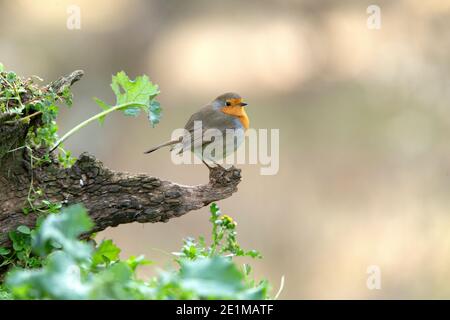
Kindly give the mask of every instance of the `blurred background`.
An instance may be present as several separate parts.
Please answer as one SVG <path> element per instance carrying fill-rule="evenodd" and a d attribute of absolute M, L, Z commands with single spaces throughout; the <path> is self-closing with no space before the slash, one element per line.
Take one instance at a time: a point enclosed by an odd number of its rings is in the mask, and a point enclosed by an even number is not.
<path fill-rule="evenodd" d="M 249 104 L 248 111 L 253 129 L 280 129 L 280 170 L 276 176 L 261 176 L 258 165 L 242 165 L 243 180 L 236 195 L 219 203 L 222 211 L 238 220 L 238 237 L 243 247 L 261 250 L 265 259 L 252 262 L 257 279 L 267 278 L 277 292 L 282 275 L 287 279 L 280 299 L 336 298 L 450 298 L 450 89 L 450 1 L 346 1 L 304 0 L 191 1 L 19 0 L 0 2 L 0 62 L 23 76 L 38 75 L 49 82 L 76 69 L 84 69 L 85 77 L 74 86 L 74 107 L 61 113 L 59 120 L 61 134 L 99 111 L 91 97 L 114 102 L 110 87 L 111 75 L 123 69 L 132 77 L 146 73 L 160 87 L 163 118 L 157 128 L 151 128 L 145 117 L 127 118 L 118 113 L 107 119 L 103 127 L 93 123 L 70 139 L 65 146 L 77 155 L 84 151 L 92 153 L 114 170 L 148 174 L 185 184 L 207 183 L 209 171 L 203 166 L 173 165 L 167 151 L 162 150 L 149 156 L 142 155 L 144 150 L 167 139 L 175 128 L 182 127 L 191 114 L 222 92 L 238 91 Z M 122 257 L 144 254 L 156 264 L 141 271 L 143 277 L 155 274 L 155 268 L 171 264 L 170 252 L 180 249 L 183 237 L 209 234 L 208 209 L 204 208 L 166 223 L 121 225 L 98 234 L 97 239 L 111 238 L 123 249 Z M 381 290 L 368 290 L 366 269 L 372 265 L 380 266 Z M 367 7 L 372 4 L 378 5 L 381 11 L 381 29 L 369 29 Z M 81 17 L 81 29 L 67 29 L 69 5 L 79 6 Z"/>

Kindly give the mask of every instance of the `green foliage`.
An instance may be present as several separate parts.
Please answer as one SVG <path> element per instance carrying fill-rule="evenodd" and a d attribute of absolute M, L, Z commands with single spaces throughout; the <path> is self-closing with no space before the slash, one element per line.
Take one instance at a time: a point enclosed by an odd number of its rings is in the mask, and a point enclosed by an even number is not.
<path fill-rule="evenodd" d="M 59 112 L 59 105 L 62 103 L 68 106 L 72 106 L 72 94 L 69 87 L 64 87 L 56 93 L 50 86 L 42 88 L 34 82 L 36 78 L 21 79 L 15 72 L 4 70 L 3 64 L 0 64 L 0 113 L 11 116 L 10 123 L 22 122 L 30 125 L 24 145 L 15 147 L 15 149 L 27 148 L 31 154 L 34 150 L 41 149 L 52 151 L 59 147 L 58 161 L 65 167 L 70 167 L 75 161 L 70 152 L 64 150 L 61 145 L 67 138 L 91 122 L 97 120 L 102 123 L 107 115 L 112 112 L 118 110 L 129 116 L 137 116 L 142 111 L 147 112 L 149 121 L 153 126 L 160 122 L 161 106 L 155 99 L 160 92 L 158 86 L 150 81 L 148 77 L 144 75 L 132 80 L 122 71 L 113 76 L 111 86 L 116 98 L 116 105 L 110 105 L 98 98 L 94 98 L 95 102 L 102 108 L 102 112 L 84 121 L 71 130 L 58 140 L 56 119 Z M 49 151 L 38 157 L 33 153 L 34 165 L 37 166 L 44 162 L 50 162 Z"/>
<path fill-rule="evenodd" d="M 179 272 L 163 272 L 161 276 L 152 284 L 156 286 L 157 298 L 160 299 L 265 299 L 269 288 L 268 283 L 264 281 L 257 285 L 251 286 L 246 280 L 246 276 L 230 258 L 219 256 L 209 257 L 196 260 L 181 260 Z"/>
<path fill-rule="evenodd" d="M 150 103 L 156 96 L 159 92 L 158 86 L 151 83 L 147 76 L 139 76 L 134 81 L 130 80 L 123 70 L 113 77 L 111 87 L 116 96 L 116 105 L 123 105 L 129 103 L 141 104 L 148 112 L 150 109 Z M 123 109 L 123 111 L 126 115 L 137 116 L 140 112 L 140 106 L 132 106 Z"/>
<path fill-rule="evenodd" d="M 26 139 L 23 147 L 27 147 L 31 150 L 48 147 L 52 146 L 57 140 L 57 129 L 56 118 L 59 112 L 59 105 L 63 104 L 72 105 L 72 93 L 68 87 L 62 89 L 61 92 L 55 92 L 51 87 L 41 88 L 35 81 L 38 77 L 24 79 L 18 76 L 12 71 L 5 71 L 3 65 L 1 65 L 0 72 L 0 113 L 11 116 L 9 122 L 26 123 L 30 125 Z M 48 157 L 45 156 L 38 160 L 48 161 Z M 35 121 L 38 117 L 40 121 Z"/>
<path fill-rule="evenodd" d="M 10 300 L 14 298 L 12 296 L 8 289 L 4 287 L 4 286 L 0 284 L 0 300 Z"/>
<path fill-rule="evenodd" d="M 122 110 L 125 115 L 132 116 L 138 116 L 142 109 L 144 111 L 149 115 L 150 122 L 154 125 L 159 122 L 159 116 L 160 112 L 159 103 L 154 100 L 159 93 L 160 92 L 158 86 L 152 83 L 146 75 L 139 76 L 134 80 L 130 80 L 123 70 L 112 77 L 111 87 L 116 97 L 116 107 L 119 106 L 118 110 Z M 97 104 L 105 111 L 106 111 L 114 107 L 97 98 L 94 98 Z M 99 118 L 100 123 L 104 122 L 105 115 Z"/>
<path fill-rule="evenodd" d="M 21 225 L 14 231 L 9 232 L 8 236 L 12 244 L 12 248 L 0 247 L 0 267 L 4 267 L 12 265 L 27 268 L 34 268 L 42 266 L 42 259 L 32 253 L 32 240 L 35 235 L 36 234 L 34 230 L 30 230 L 27 226 Z"/>
<path fill-rule="evenodd" d="M 154 126 L 160 122 L 161 114 L 161 106 L 159 102 L 155 100 L 152 100 L 149 105 L 148 120 L 149 118 L 150 123 Z"/>
<path fill-rule="evenodd" d="M 97 120 L 103 125 L 106 116 L 115 111 L 122 111 L 125 115 L 132 116 L 138 116 L 141 111 L 147 112 L 150 123 L 154 126 L 160 121 L 161 111 L 160 104 L 155 99 L 160 92 L 158 86 L 152 83 L 147 76 L 139 76 L 134 80 L 129 79 L 125 72 L 121 71 L 112 77 L 111 87 L 116 97 L 116 105 L 111 105 L 99 99 L 94 97 L 94 101 L 98 104 L 103 111 L 82 122 L 73 128 L 54 144 L 51 150 L 53 150 L 72 135 L 90 123 Z"/>
<path fill-rule="evenodd" d="M 78 236 L 90 230 L 92 224 L 84 208 L 78 205 L 64 209 L 62 213 L 49 215 L 35 231 L 22 226 L 17 232 L 32 236 L 28 240 L 28 245 L 43 263 L 38 266 L 17 266 L 8 273 L 6 279 L 6 288 L 0 288 L 0 299 L 168 299 L 263 299 L 267 297 L 268 285 L 265 281 L 256 284 L 249 280 L 249 267 L 240 268 L 233 262 L 232 255 L 245 255 L 245 251 L 235 246 L 230 249 L 226 241 L 222 246 L 219 240 L 213 240 L 212 245 L 207 247 L 203 240 L 196 244 L 198 254 L 185 255 L 186 244 L 176 258 L 179 268 L 163 271 L 157 276 L 147 281 L 138 278 L 136 272 L 139 267 L 151 263 L 142 256 L 121 260 L 119 256 L 121 250 L 110 240 L 105 240 L 95 247 L 89 242 L 79 240 Z M 237 225 L 227 216 L 221 216 L 217 206 L 213 205 L 211 209 L 211 219 L 216 227 L 212 237 L 220 238 L 220 234 L 225 234 L 224 239 L 228 239 L 230 231 Z"/>
<path fill-rule="evenodd" d="M 113 240 L 103 240 L 95 252 L 92 257 L 92 262 L 94 266 L 102 265 L 103 264 L 107 265 L 111 263 L 112 262 L 119 260 L 119 255 L 121 251 L 117 246 L 116 247 L 112 241 Z"/>
<path fill-rule="evenodd" d="M 77 237 L 83 233 L 89 231 L 93 226 L 93 224 L 84 208 L 80 205 L 77 205 L 66 208 L 64 214 L 56 215 L 49 215 L 43 222 L 39 230 L 33 240 L 33 248 L 35 252 L 41 256 L 45 256 L 55 250 L 62 248 L 65 253 L 77 260 L 88 259 L 92 253 L 92 247 L 87 243 L 78 241 Z"/>
<path fill-rule="evenodd" d="M 261 254 L 255 250 L 246 251 L 241 248 L 236 239 L 237 235 L 236 229 L 237 224 L 229 215 L 222 215 L 217 205 L 214 202 L 210 207 L 210 211 L 211 215 L 209 220 L 212 225 L 212 233 L 211 235 L 212 241 L 211 245 L 207 246 L 203 237 L 201 237 L 197 240 L 190 238 L 185 239 L 183 247 L 180 252 L 174 252 L 173 254 L 181 258 L 185 258 L 193 260 L 204 257 L 227 256 L 231 257 L 236 256 L 248 256 L 254 258 L 261 258 Z"/>
<path fill-rule="evenodd" d="M 3 65 L 1 65 L 0 72 L 0 113 L 9 119 L 6 123 L 13 124 L 25 124 L 29 126 L 25 140 L 19 142 L 23 145 L 12 146 L 10 150 L 5 150 L 5 152 L 10 152 L 23 149 L 28 153 L 32 169 L 51 161 L 49 152 L 44 152 L 58 140 L 56 119 L 59 112 L 60 104 L 72 105 L 72 93 L 68 87 L 62 88 L 57 93 L 49 86 L 42 88 L 35 80 L 42 81 L 36 77 L 24 79 L 18 76 L 12 71 L 5 71 Z M 22 210 L 26 214 L 31 212 L 48 213 L 59 211 L 60 205 L 51 203 L 43 197 L 42 191 L 34 189 L 32 176 L 29 188 L 28 199 L 28 205 Z M 63 167 L 69 167 L 74 163 L 75 159 L 71 157 L 71 153 L 61 148 L 58 158 Z M 16 255 L 17 258 L 23 257 L 24 253 Z"/>

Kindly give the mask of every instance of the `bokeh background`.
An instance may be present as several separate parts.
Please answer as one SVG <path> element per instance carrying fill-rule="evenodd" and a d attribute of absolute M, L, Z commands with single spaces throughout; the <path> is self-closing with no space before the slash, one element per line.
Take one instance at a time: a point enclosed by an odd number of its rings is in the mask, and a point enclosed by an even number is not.
<path fill-rule="evenodd" d="M 20 0 L 0 2 L 0 60 L 6 67 L 25 76 L 38 75 L 48 81 L 79 68 L 87 73 L 74 87 L 75 100 L 74 107 L 61 113 L 59 122 L 61 134 L 100 110 L 91 99 L 95 96 L 114 102 L 109 85 L 112 74 L 124 69 L 131 76 L 146 74 L 161 87 L 162 121 L 156 128 L 151 128 L 144 116 L 135 119 L 116 114 L 107 119 L 103 127 L 93 123 L 65 143 L 76 155 L 86 151 L 94 154 L 112 169 L 136 173 L 142 172 L 186 184 L 206 183 L 208 172 L 203 166 L 173 165 L 166 150 L 145 157 L 141 151 L 168 138 L 173 129 L 182 127 L 190 114 L 222 92 L 237 91 L 246 98 L 253 128 L 280 128 L 280 170 L 276 176 L 260 176 L 258 165 L 242 165 L 243 180 L 236 195 L 219 203 L 223 211 L 238 220 L 239 239 L 244 247 L 260 249 L 264 260 L 253 262 L 256 277 L 269 279 L 276 293 L 283 274 L 286 280 L 281 299 L 318 298 L 450 298 L 450 18 L 450 2 L 437 0 L 382 1 L 268 0 L 189 1 Z M 208 212 L 206 208 L 166 223 L 121 225 L 98 234 L 98 239 L 111 238 L 123 249 L 122 256 L 144 254 L 156 264 L 141 271 L 144 277 L 155 274 L 155 269 L 171 263 L 170 252 L 180 249 L 182 238 L 209 233 Z M 371 265 L 380 266 L 382 278 L 382 290 L 368 290 L 366 269 Z M 69 30 L 66 26 L 68 5 L 78 5 L 81 10 L 81 30 Z M 367 6 L 377 4 L 381 10 L 381 30 L 367 28 Z"/>

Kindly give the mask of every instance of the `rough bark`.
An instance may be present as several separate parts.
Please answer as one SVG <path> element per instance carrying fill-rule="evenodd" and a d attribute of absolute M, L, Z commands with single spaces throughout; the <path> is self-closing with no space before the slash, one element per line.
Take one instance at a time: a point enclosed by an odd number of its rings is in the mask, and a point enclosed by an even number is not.
<path fill-rule="evenodd" d="M 240 170 L 233 168 L 226 170 L 219 167 L 210 169 L 209 183 L 204 185 L 186 186 L 144 174 L 132 174 L 110 170 L 92 156 L 84 153 L 70 169 L 63 169 L 56 160 L 31 170 L 28 152 L 24 149 L 8 152 L 23 143 L 30 124 L 8 122 L 8 117 L 0 113 L 0 247 L 9 245 L 7 233 L 21 225 L 34 226 L 38 215 L 34 213 L 25 215 L 22 210 L 27 204 L 30 185 L 37 189 L 43 190 L 42 198 L 55 202 L 61 202 L 65 205 L 83 202 L 95 224 L 92 232 L 103 230 L 108 227 L 131 222 L 165 222 L 174 217 L 178 217 L 190 211 L 201 208 L 212 202 L 229 197 L 235 192 L 240 181 Z M 70 75 L 62 78 L 49 85 L 57 91 L 73 83 L 81 78 L 83 72 L 77 71 Z M 39 121 L 39 116 L 31 121 Z"/>

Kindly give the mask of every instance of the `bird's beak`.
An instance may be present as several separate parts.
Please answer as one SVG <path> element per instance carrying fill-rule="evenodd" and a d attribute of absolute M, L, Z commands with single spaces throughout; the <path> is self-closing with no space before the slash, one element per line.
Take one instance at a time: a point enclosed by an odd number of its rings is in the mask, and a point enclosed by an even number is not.
<path fill-rule="evenodd" d="M 247 106 L 249 104 L 242 102 L 240 104 L 241 107 Z"/>

